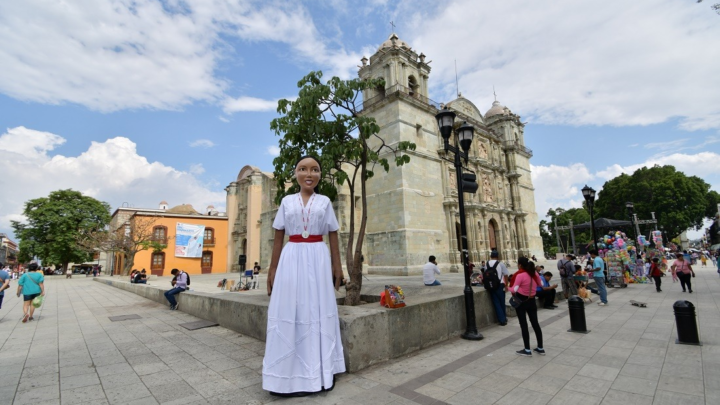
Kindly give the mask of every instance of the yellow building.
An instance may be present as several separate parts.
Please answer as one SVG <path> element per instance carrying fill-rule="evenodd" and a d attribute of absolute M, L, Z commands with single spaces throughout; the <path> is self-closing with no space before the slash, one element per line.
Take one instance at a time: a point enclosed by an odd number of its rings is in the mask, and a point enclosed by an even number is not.
<path fill-rule="evenodd" d="M 227 264 L 229 271 L 235 272 L 252 268 L 255 262 L 259 262 L 262 268 L 269 266 L 269 257 L 261 258 L 262 245 L 268 243 L 267 239 L 263 240 L 261 236 L 261 214 L 275 208 L 273 202 L 276 193 L 276 189 L 273 174 L 264 172 L 256 167 L 248 165 L 240 170 L 236 180 L 226 187 L 227 197 L 226 202 L 228 218 L 232 218 L 228 230 L 228 236 L 229 246 L 227 252 Z M 241 269 L 239 262 L 240 255 L 245 257 L 246 265 Z"/>
<path fill-rule="evenodd" d="M 134 258 L 133 268 L 140 270 L 145 269 L 151 274 L 161 276 L 170 274 L 171 269 L 177 268 L 193 274 L 224 273 L 228 271 L 226 260 L 228 253 L 228 217 L 223 213 L 218 212 L 210 205 L 204 213 L 199 213 L 190 205 L 184 204 L 169 209 L 167 202 L 162 201 L 158 209 L 148 209 L 124 207 L 118 208 L 113 214 L 110 226 L 116 232 L 124 232 L 128 237 L 156 242 L 166 247 L 161 250 L 148 249 L 138 252 Z M 203 225 L 204 229 L 201 257 L 182 257 L 177 255 L 176 232 L 178 223 L 190 225 Z M 112 265 L 115 274 L 122 274 L 124 259 L 121 253 L 116 253 Z"/>

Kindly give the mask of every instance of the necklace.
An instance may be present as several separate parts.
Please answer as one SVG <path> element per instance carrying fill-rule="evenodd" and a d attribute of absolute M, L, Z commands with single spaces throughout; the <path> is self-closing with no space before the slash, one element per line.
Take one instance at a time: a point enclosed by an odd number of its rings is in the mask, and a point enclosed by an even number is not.
<path fill-rule="evenodd" d="M 304 206 L 303 204 L 302 197 L 300 193 L 298 193 L 299 200 L 301 205 L 301 209 L 303 225 L 304 230 L 301 235 L 305 240 L 309 237 L 309 233 L 307 229 L 310 222 L 310 216 L 312 204 L 314 201 L 315 193 L 312 195 L 308 205 L 308 210 L 307 219 L 305 216 Z"/>

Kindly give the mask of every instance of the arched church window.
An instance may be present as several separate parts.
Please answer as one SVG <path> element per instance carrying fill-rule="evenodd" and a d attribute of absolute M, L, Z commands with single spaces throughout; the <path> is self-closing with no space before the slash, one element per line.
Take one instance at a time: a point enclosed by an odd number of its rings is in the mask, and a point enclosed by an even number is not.
<path fill-rule="evenodd" d="M 408 84 L 409 94 L 412 96 L 416 94 L 416 91 L 418 87 L 417 79 L 413 76 L 409 76 L 408 79 Z"/>

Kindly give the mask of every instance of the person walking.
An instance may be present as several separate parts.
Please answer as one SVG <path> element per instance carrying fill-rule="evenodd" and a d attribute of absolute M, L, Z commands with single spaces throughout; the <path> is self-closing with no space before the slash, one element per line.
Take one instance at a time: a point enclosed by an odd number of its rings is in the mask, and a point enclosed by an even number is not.
<path fill-rule="evenodd" d="M 188 278 L 187 274 L 183 271 L 175 268 L 171 270 L 171 274 L 176 277 L 171 281 L 173 288 L 165 292 L 164 295 L 168 301 L 170 305 L 171 310 L 178 310 L 178 304 L 175 295 L 176 295 L 187 290 L 188 286 Z"/>
<path fill-rule="evenodd" d="M 437 265 L 436 258 L 434 255 L 430 255 L 427 263 L 423 266 L 423 281 L 425 286 L 438 286 L 443 285 L 436 279 L 435 274 L 439 275 L 441 274 L 440 270 Z"/>
<path fill-rule="evenodd" d="M 684 255 L 679 253 L 675 261 L 672 266 L 673 271 L 675 271 L 680 281 L 682 287 L 682 291 L 692 293 L 691 277 L 695 277 L 695 274 L 689 261 L 685 259 Z"/>
<path fill-rule="evenodd" d="M 545 355 L 542 332 L 537 317 L 537 309 L 535 298 L 536 288 L 543 284 L 536 271 L 535 264 L 531 261 L 519 264 L 522 271 L 518 271 L 515 276 L 513 282 L 513 286 L 511 291 L 513 298 L 518 304 L 515 308 L 521 328 L 524 349 L 517 351 L 516 354 L 528 357 L 534 352 L 540 355 Z M 527 319 L 528 317 L 535 333 L 537 342 L 537 346 L 531 353 L 529 338 L 529 332 Z"/>
<path fill-rule="evenodd" d="M 508 290 L 508 282 L 509 272 L 506 266 L 499 259 L 499 254 L 497 250 L 491 251 L 491 259 L 487 263 L 487 268 L 483 275 L 483 280 L 484 288 L 488 291 L 493 303 L 499 324 L 503 326 L 507 325 L 506 304 L 505 297 Z"/>
<path fill-rule="evenodd" d="M 604 270 L 604 262 L 602 258 L 598 256 L 598 252 L 595 250 L 591 250 L 590 253 L 592 259 L 593 277 L 595 281 L 597 290 L 601 300 L 598 304 L 600 306 L 605 306 L 608 304 L 607 295 L 607 288 L 605 283 Z"/>
<path fill-rule="evenodd" d="M 11 277 L 9 273 L 4 269 L 2 263 L 0 263 L 0 308 L 2 308 L 2 304 L 4 297 L 5 292 L 4 291 L 10 288 L 10 281 Z"/>
<path fill-rule="evenodd" d="M 656 257 L 652 259 L 651 270 L 651 275 L 655 282 L 656 292 L 662 292 L 661 287 L 661 282 L 662 282 L 661 278 L 663 273 L 660 267 L 659 261 L 660 260 Z"/>
<path fill-rule="evenodd" d="M 558 261 L 557 267 L 561 278 L 561 283 L 563 295 L 565 299 L 578 294 L 577 287 L 574 280 L 575 269 L 574 256 L 568 253 L 563 260 Z"/>
<path fill-rule="evenodd" d="M 44 281 L 44 277 L 39 267 L 36 263 L 31 263 L 28 267 L 28 272 L 22 275 L 18 281 L 17 296 L 23 295 L 23 311 L 24 315 L 22 319 L 23 323 L 34 320 L 33 316 L 35 308 L 31 303 L 36 297 L 45 295 Z"/>
<path fill-rule="evenodd" d="M 346 372 L 335 291 L 339 290 L 343 277 L 338 237 L 339 226 L 330 198 L 320 194 L 317 187 L 322 176 L 321 164 L 314 156 L 303 156 L 296 162 L 294 173 L 300 192 L 283 197 L 272 226 L 275 230 L 271 262 L 268 270 L 267 289 L 270 301 L 267 313 L 267 335 L 262 370 L 262 388 L 272 395 L 284 397 L 299 397 L 333 389 L 335 374 Z M 323 241 L 323 234 L 328 236 L 329 248 Z M 288 243 L 283 247 L 284 236 L 290 235 Z"/>

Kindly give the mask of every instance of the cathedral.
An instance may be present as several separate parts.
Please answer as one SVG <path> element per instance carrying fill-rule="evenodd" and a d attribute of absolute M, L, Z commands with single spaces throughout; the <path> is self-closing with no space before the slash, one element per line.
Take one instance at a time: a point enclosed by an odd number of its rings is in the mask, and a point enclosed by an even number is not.
<path fill-rule="evenodd" d="M 440 267 L 452 272 L 461 270 L 460 231 L 456 179 L 451 154 L 445 153 L 435 116 L 442 107 L 457 113 L 456 122 L 466 122 L 475 128 L 467 169 L 476 173 L 479 186 L 476 194 L 464 194 L 469 254 L 473 262 L 488 260 L 491 250 L 497 250 L 504 261 L 513 262 L 522 256 L 544 257 L 530 169 L 531 150 L 524 145 L 524 125 L 518 116 L 496 100 L 484 115 L 470 100 L 460 97 L 445 104 L 437 103 L 428 97 L 430 70 L 424 54 L 419 54 L 393 33 L 369 59 L 363 56 L 358 74 L 361 79 L 383 78 L 386 86 L 364 91 L 363 114 L 374 117 L 381 129 L 379 135 L 389 146 L 408 140 L 418 145 L 416 150 L 404 152 L 411 156 L 410 163 L 397 167 L 391 164 L 389 172 L 378 169 L 368 183 L 368 221 L 363 250 L 365 272 L 370 274 L 397 275 L 421 274 L 429 255 L 435 255 Z M 277 208 L 274 204 L 275 186 L 272 175 L 251 166 L 242 168 L 237 179 L 226 188 L 229 225 L 228 269 L 239 270 L 238 257 L 245 254 L 249 269 L 257 261 L 265 269 L 269 264 L 274 233 L 271 227 Z M 360 212 L 350 213 L 349 193 L 342 188 L 334 205 L 340 226 L 341 253 L 347 240 L 350 215 L 356 215 L 358 227 Z"/>

